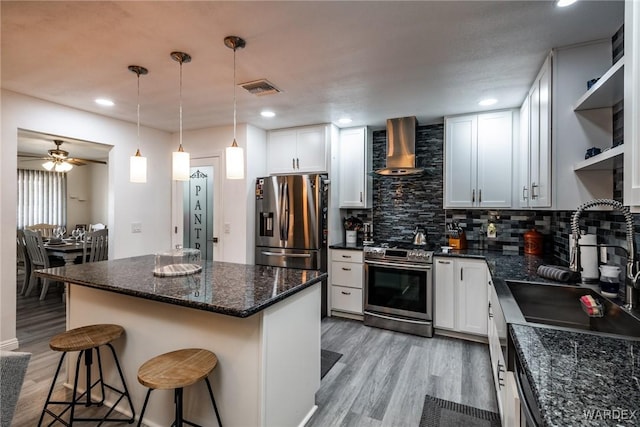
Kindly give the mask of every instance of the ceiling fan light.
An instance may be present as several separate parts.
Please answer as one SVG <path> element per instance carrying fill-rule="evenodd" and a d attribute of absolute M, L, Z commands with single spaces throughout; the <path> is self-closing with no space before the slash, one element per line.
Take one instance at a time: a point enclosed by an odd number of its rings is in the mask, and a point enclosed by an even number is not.
<path fill-rule="evenodd" d="M 59 162 L 55 164 L 54 169 L 55 172 L 66 172 L 70 171 L 73 167 L 72 165 L 66 162 Z"/>
<path fill-rule="evenodd" d="M 244 179 L 244 159 L 243 148 L 239 147 L 234 139 L 233 144 L 225 149 L 226 167 L 226 179 Z"/>
<path fill-rule="evenodd" d="M 53 169 L 55 165 L 56 164 L 52 161 L 48 161 L 42 164 L 43 168 L 44 168 L 48 171 L 54 170 Z"/>
<path fill-rule="evenodd" d="M 142 156 L 138 148 L 135 155 L 130 157 L 130 182 L 135 183 L 147 183 L 147 158 Z"/>

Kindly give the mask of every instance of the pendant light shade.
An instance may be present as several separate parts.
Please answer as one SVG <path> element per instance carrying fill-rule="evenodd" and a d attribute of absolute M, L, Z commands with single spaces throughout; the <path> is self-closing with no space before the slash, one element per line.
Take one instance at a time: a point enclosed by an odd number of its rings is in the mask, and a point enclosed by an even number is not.
<path fill-rule="evenodd" d="M 134 156 L 130 157 L 130 182 L 135 183 L 147 183 L 147 159 L 141 155 L 140 148 L 140 75 L 145 75 L 149 72 L 146 68 L 135 65 L 131 65 L 127 68 L 137 75 L 137 144 L 138 148 Z"/>
<path fill-rule="evenodd" d="M 189 153 L 184 151 L 182 144 L 182 126 L 182 65 L 191 61 L 191 57 L 189 54 L 182 52 L 171 52 L 171 58 L 180 63 L 180 95 L 179 118 L 179 146 L 177 151 L 172 153 L 173 175 L 173 180 L 180 181 L 188 181 L 190 177 L 189 169 L 190 167 L 190 157 Z"/>
<path fill-rule="evenodd" d="M 234 52 L 233 73 L 233 141 L 231 146 L 226 148 L 225 152 L 226 166 L 226 175 L 227 179 L 244 179 L 244 156 L 243 149 L 239 147 L 236 141 L 236 50 L 239 48 L 243 48 L 246 46 L 246 42 L 242 38 L 235 36 L 229 36 L 224 38 L 224 44 Z"/>

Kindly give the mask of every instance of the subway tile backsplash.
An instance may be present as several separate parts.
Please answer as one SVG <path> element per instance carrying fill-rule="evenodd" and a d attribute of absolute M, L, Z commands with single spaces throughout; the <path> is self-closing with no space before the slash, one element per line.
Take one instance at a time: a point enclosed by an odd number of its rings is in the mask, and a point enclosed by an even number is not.
<path fill-rule="evenodd" d="M 416 164 L 426 169 L 422 175 L 399 177 L 385 177 L 374 175 L 373 188 L 373 210 L 347 210 L 344 215 L 354 215 L 374 224 L 374 241 L 411 242 L 416 225 L 424 228 L 429 242 L 437 246 L 447 245 L 446 224 L 456 220 L 465 230 L 469 247 L 512 253 L 524 253 L 524 233 L 533 227 L 543 234 L 546 254 L 552 256 L 560 264 L 567 264 L 569 260 L 569 236 L 572 211 L 526 210 L 443 210 L 443 123 L 418 127 L 416 142 Z M 625 223 L 622 216 L 614 212 L 586 211 L 580 221 L 581 228 L 587 232 L 598 234 L 598 242 L 626 247 Z M 384 167 L 386 162 L 386 130 L 373 132 L 373 170 Z M 614 169 L 614 198 L 622 202 L 623 176 L 622 161 Z M 617 249 L 608 249 L 610 263 L 624 266 L 624 251 Z M 493 222 L 497 228 L 496 238 L 490 239 L 485 235 L 488 222 Z M 634 215 L 636 234 L 640 231 L 640 215 Z"/>

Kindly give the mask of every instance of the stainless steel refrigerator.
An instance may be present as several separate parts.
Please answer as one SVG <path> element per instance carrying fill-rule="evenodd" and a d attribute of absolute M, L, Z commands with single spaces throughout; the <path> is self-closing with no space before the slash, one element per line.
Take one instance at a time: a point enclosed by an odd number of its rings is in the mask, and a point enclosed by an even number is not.
<path fill-rule="evenodd" d="M 327 176 L 320 174 L 308 175 L 285 175 L 257 178 L 255 187 L 256 207 L 256 242 L 255 263 L 261 265 L 320 270 L 326 271 L 326 250 L 327 228 L 326 207 L 328 188 Z"/>

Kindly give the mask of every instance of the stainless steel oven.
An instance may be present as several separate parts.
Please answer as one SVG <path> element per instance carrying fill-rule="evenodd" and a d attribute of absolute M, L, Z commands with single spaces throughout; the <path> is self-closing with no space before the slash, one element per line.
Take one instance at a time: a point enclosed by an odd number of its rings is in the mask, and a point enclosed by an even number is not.
<path fill-rule="evenodd" d="M 370 326 L 394 330 L 429 337 L 433 336 L 432 313 L 433 309 L 432 260 L 433 252 L 422 249 L 409 248 L 365 247 L 364 253 L 365 271 L 365 291 L 364 324 Z"/>

